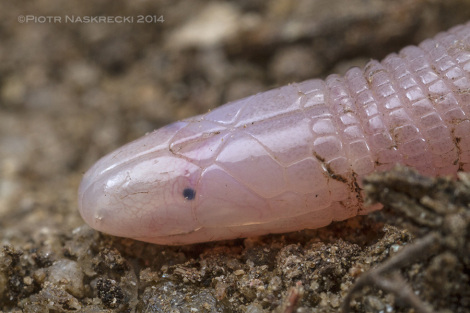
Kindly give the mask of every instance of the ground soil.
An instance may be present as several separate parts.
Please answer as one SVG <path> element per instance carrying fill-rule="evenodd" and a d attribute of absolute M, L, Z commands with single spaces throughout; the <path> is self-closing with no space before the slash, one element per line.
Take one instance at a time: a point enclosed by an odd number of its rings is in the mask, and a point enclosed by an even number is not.
<path fill-rule="evenodd" d="M 0 245 L 0 311 L 11 312 L 267 312 L 337 312 L 343 298 L 358 276 L 414 240 L 408 230 L 383 223 L 372 217 L 360 217 L 319 230 L 179 247 L 165 247 L 104 235 L 87 227 L 77 212 L 77 189 L 83 174 L 98 158 L 127 142 L 175 120 L 201 113 L 229 101 L 292 82 L 344 71 L 354 65 L 363 65 L 371 58 L 378 58 L 470 19 L 470 2 L 465 0 L 425 0 L 251 1 L 206 1 L 198 0 L 126 1 L 120 0 L 63 2 L 58 0 L 14 1 L 0 0 Z M 354 309 L 359 312 L 408 311 L 394 303 L 391 294 L 377 291 L 354 300 Z M 449 312 L 469 312 L 468 306 L 457 297 L 448 299 Z M 421 265 L 410 268 L 414 279 L 426 279 Z M 114 22 L 87 22 L 86 17 L 110 16 Z M 422 285 L 414 280 L 413 287 L 419 289 Z M 442 304 L 435 310 L 446 311 Z"/>

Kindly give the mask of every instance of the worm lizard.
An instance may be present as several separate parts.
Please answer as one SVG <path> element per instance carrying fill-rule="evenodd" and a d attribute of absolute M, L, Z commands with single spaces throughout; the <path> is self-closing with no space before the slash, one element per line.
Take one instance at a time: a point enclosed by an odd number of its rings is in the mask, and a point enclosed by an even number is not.
<path fill-rule="evenodd" d="M 416 46 L 407 46 L 397 54 L 390 54 L 381 62 L 371 60 L 364 69 L 352 68 L 344 76 L 330 75 L 324 80 L 316 79 L 291 84 L 226 104 L 207 113 L 168 125 L 120 148 L 99 160 L 85 175 L 79 189 L 79 210 L 85 221 L 94 228 L 109 234 L 160 244 L 176 245 L 219 240 L 320 227 L 380 208 L 363 206 L 362 178 L 371 172 L 387 170 L 399 163 L 412 167 L 427 175 L 447 175 L 470 170 L 470 23 L 450 29 Z"/>

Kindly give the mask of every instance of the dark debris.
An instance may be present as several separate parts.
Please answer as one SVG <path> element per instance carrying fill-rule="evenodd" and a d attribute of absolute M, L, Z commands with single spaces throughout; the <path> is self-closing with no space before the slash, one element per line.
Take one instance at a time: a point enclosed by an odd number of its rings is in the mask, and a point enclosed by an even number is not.
<path fill-rule="evenodd" d="M 116 281 L 110 279 L 98 278 L 97 285 L 98 295 L 106 307 L 111 308 L 116 308 L 123 304 L 124 294 L 122 289 Z"/>
<path fill-rule="evenodd" d="M 400 166 L 389 172 L 372 174 L 365 179 L 365 191 L 371 202 L 379 202 L 385 205 L 383 213 L 390 216 L 389 221 L 396 224 L 407 226 L 417 237 L 414 242 L 406 246 L 396 255 L 361 276 L 350 291 L 343 304 L 343 312 L 351 312 L 351 304 L 354 298 L 365 293 L 366 288 L 372 289 L 376 292 L 377 288 L 395 296 L 396 303 L 403 308 L 409 307 L 420 313 L 443 312 L 468 312 L 470 308 L 470 279 L 469 275 L 470 263 L 470 174 L 459 172 L 457 181 L 451 178 L 430 178 L 422 176 L 413 170 Z M 419 277 L 413 273 L 413 264 L 421 266 Z M 362 311 L 360 302 L 355 302 L 356 311 Z"/>

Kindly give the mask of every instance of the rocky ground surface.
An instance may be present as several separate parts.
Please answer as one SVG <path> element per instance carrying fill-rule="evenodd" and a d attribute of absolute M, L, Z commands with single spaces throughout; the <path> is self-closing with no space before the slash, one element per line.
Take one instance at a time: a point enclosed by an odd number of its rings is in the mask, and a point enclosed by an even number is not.
<path fill-rule="evenodd" d="M 226 102 L 287 83 L 344 71 L 353 65 L 363 65 L 371 58 L 378 58 L 470 19 L 470 1 L 398 0 L 206 1 L 196 0 L 126 1 L 120 0 L 63 2 L 58 0 L 24 1 L 0 1 L 0 312 L 252 312 L 337 312 L 354 281 L 363 273 L 425 238 L 428 232 L 403 227 L 406 223 L 389 224 L 387 219 L 360 217 L 322 229 L 281 235 L 178 247 L 165 247 L 103 235 L 85 226 L 77 211 L 77 188 L 83 173 L 101 156 L 123 144 L 167 123 L 206 111 Z M 468 289 L 468 260 L 450 244 L 441 244 L 428 259 L 411 260 L 396 273 L 382 272 L 392 284 L 405 280 L 425 304 L 425 309 L 440 312 L 470 312 Z M 353 312 L 407 312 L 413 303 L 389 290 L 366 284 L 350 299 Z M 84 23 L 85 16 L 133 17 L 133 21 L 124 23 Z"/>

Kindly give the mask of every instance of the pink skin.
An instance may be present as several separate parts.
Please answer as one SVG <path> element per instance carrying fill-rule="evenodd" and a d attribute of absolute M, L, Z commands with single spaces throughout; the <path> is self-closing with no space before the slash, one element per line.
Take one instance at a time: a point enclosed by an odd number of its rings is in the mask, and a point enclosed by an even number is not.
<path fill-rule="evenodd" d="M 373 171 L 391 169 L 397 162 L 413 167 L 425 174 L 444 175 L 470 170 L 470 22 L 415 46 L 405 47 L 400 53 L 387 56 L 383 62 L 370 61 L 364 69 L 352 68 L 344 76 L 330 75 L 325 81 L 316 79 L 289 85 L 226 104 L 208 113 L 166 126 L 122 147 L 98 161 L 85 175 L 79 190 L 79 209 L 84 220 L 94 228 L 109 234 L 160 244 L 177 245 L 315 228 L 375 210 L 380 207 L 363 208 L 360 179 Z"/>

